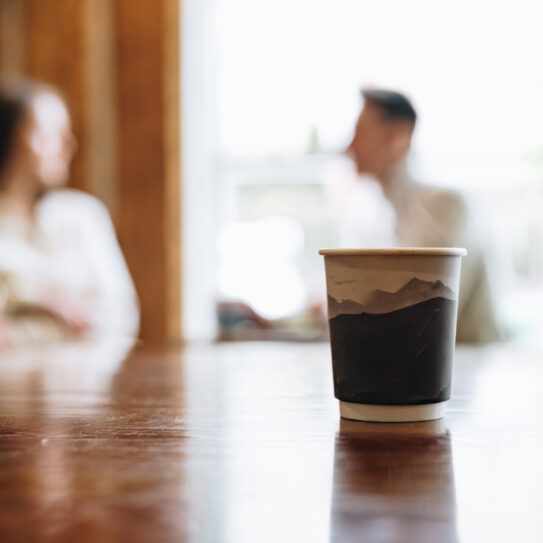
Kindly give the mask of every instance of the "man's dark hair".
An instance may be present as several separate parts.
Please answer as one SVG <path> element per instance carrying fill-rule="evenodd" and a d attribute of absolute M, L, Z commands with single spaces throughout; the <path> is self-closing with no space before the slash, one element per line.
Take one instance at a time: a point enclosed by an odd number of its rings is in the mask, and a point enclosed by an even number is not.
<path fill-rule="evenodd" d="M 366 103 L 370 103 L 379 107 L 383 114 L 385 119 L 394 121 L 399 120 L 407 121 L 414 125 L 416 124 L 417 114 L 413 106 L 407 97 L 400 93 L 395 91 L 385 89 L 373 88 L 365 88 L 360 92 Z"/>

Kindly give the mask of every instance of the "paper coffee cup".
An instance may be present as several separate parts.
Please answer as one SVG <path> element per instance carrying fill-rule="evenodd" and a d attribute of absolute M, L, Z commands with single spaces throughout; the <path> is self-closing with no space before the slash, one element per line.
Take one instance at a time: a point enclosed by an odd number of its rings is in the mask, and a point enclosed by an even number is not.
<path fill-rule="evenodd" d="M 452 364 L 454 354 L 461 257 L 468 253 L 463 248 L 402 248 L 398 249 L 324 249 L 318 252 L 325 257 L 328 310 L 335 397 L 340 400 L 340 415 L 346 419 L 382 422 L 401 422 L 439 419 L 444 415 L 445 403 L 450 397 Z"/>

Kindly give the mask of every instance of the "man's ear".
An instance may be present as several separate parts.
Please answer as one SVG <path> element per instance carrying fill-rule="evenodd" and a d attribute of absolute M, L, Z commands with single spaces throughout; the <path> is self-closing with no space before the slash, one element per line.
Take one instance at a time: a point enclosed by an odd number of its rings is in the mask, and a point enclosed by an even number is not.
<path fill-rule="evenodd" d="M 395 159 L 400 159 L 408 153 L 411 145 L 412 127 L 406 123 L 396 123 L 391 128 L 389 136 L 389 144 L 391 152 Z"/>

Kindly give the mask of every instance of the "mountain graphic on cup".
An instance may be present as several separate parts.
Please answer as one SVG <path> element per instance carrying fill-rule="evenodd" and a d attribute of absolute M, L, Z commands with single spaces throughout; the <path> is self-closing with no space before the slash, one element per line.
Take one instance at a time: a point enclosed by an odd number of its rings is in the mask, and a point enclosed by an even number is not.
<path fill-rule="evenodd" d="M 388 292 L 383 290 L 377 289 L 370 293 L 362 304 L 354 301 L 344 300 L 339 301 L 329 295 L 328 302 L 329 318 L 342 314 L 357 314 L 362 313 L 379 314 L 386 313 L 406 307 L 434 298 L 440 297 L 453 301 L 457 298 L 452 290 L 439 280 L 433 281 L 425 281 L 414 277 L 397 291 L 393 292 Z"/>
<path fill-rule="evenodd" d="M 438 403 L 447 400 L 450 395 L 450 374 L 454 349 L 457 304 L 455 292 L 440 280 L 427 281 L 414 277 L 394 292 L 377 289 L 369 292 L 361 302 L 328 296 L 329 319 L 336 397 L 347 402 L 387 405 Z"/>

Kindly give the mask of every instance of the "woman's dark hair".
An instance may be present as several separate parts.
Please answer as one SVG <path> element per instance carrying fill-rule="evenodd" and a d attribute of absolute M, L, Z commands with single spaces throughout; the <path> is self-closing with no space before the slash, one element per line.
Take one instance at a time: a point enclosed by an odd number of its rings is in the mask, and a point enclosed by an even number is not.
<path fill-rule="evenodd" d="M 6 166 L 13 148 L 16 132 L 21 122 L 30 108 L 33 101 L 37 95 L 46 92 L 58 94 L 56 90 L 40 82 L 22 78 L 16 78 L 0 82 L 0 176 Z"/>
<path fill-rule="evenodd" d="M 26 105 L 15 97 L 6 92 L 5 93 L 3 87 L 0 91 L 0 172 L 1 174 L 9 158 L 12 149 L 16 131 L 26 111 Z"/>

